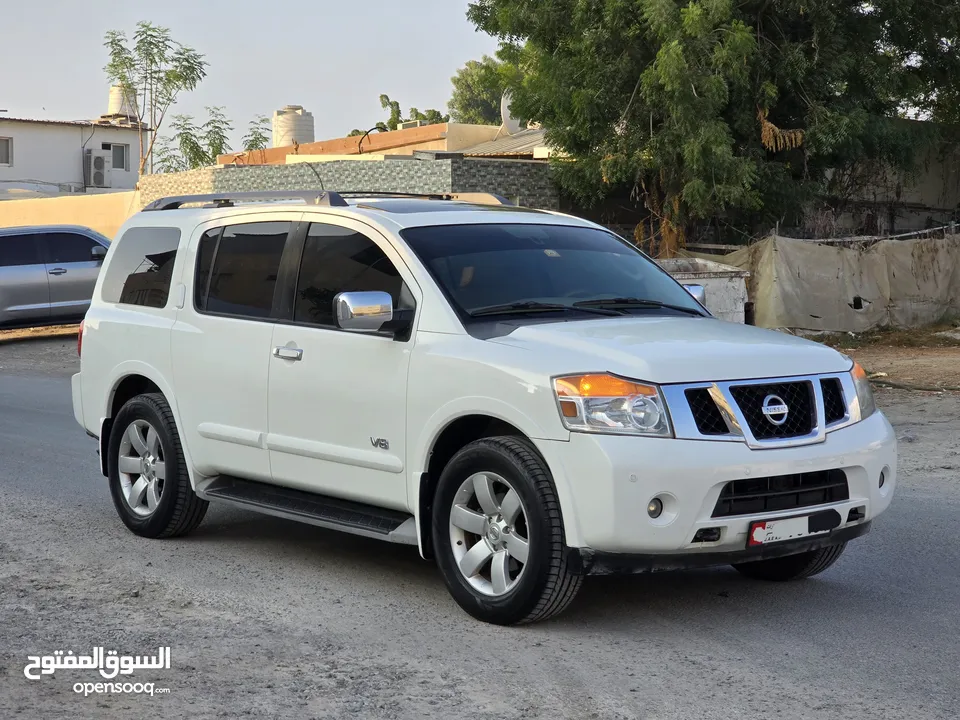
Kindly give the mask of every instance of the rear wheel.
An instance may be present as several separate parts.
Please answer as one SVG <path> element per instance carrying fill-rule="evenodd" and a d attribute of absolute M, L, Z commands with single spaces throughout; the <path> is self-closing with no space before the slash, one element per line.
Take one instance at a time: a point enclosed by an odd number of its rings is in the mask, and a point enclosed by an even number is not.
<path fill-rule="evenodd" d="M 747 577 L 761 580 L 782 582 L 807 578 L 821 573 L 833 565 L 839 559 L 846 546 L 846 542 L 812 551 L 773 559 L 734 564 L 733 567 Z"/>
<path fill-rule="evenodd" d="M 443 470 L 437 489 L 433 513 L 433 540 L 437 561 L 452 596 L 465 611 L 484 622 L 507 625 L 539 621 L 559 613 L 569 605 L 581 586 L 582 577 L 570 571 L 565 559 L 562 521 L 554 487 L 546 464 L 530 444 L 513 436 L 477 440 L 459 451 Z"/>
<path fill-rule="evenodd" d="M 208 503 L 197 496 L 191 487 L 179 436 L 168 404 L 161 394 L 153 393 L 134 397 L 121 408 L 113 424 L 109 442 L 108 457 L 109 483 L 112 497 L 119 515 L 128 528 L 138 535 L 150 538 L 174 537 L 188 533 L 197 527 L 204 517 Z"/>

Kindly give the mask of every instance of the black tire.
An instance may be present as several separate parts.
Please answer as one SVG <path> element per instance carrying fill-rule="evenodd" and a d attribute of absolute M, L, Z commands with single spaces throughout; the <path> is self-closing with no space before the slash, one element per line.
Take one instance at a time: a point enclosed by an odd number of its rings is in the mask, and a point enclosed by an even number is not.
<path fill-rule="evenodd" d="M 561 612 L 573 601 L 582 584 L 582 576 L 571 571 L 566 561 L 563 527 L 559 504 L 550 472 L 544 461 L 531 444 L 516 437 L 492 437 L 473 442 L 454 455 L 441 474 L 433 503 L 432 532 L 435 556 L 450 593 L 463 610 L 481 621 L 501 625 L 524 624 L 544 620 Z M 526 523 L 529 546 L 528 560 L 514 587 L 499 598 L 485 595 L 473 589 L 457 566 L 449 532 L 450 517 L 454 498 L 462 483 L 477 472 L 491 472 L 505 478 L 520 496 L 527 513 Z"/>
<path fill-rule="evenodd" d="M 171 538 L 189 533 L 199 525 L 207 510 L 208 502 L 198 497 L 192 489 L 178 432 L 169 406 L 162 394 L 154 393 L 134 397 L 123 406 L 114 420 L 109 441 L 108 469 L 110 490 L 117 511 L 124 523 L 134 533 L 145 538 Z M 130 425 L 138 420 L 148 422 L 158 433 L 166 470 L 159 501 L 151 515 L 144 517 L 136 514 L 126 500 L 120 480 L 119 457 L 123 437 Z"/>
<path fill-rule="evenodd" d="M 783 582 L 808 578 L 823 572 L 833 565 L 843 553 L 847 543 L 842 543 L 812 551 L 773 559 L 734 564 L 734 568 L 749 578 L 768 581 Z"/>

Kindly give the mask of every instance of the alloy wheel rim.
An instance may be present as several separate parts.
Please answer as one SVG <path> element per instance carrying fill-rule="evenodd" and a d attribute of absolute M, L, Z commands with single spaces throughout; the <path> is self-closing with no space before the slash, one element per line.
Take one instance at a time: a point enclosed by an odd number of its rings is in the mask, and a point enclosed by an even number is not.
<path fill-rule="evenodd" d="M 122 437 L 119 450 L 118 467 L 121 489 L 128 506 L 133 513 L 141 517 L 148 517 L 156 510 L 162 494 L 166 471 L 163 448 L 157 430 L 146 420 L 135 420 L 129 424 Z"/>
<path fill-rule="evenodd" d="M 526 509 L 518 493 L 506 479 L 494 473 L 483 472 L 473 474 L 463 482 L 453 499 L 449 524 L 450 543 L 458 570 L 472 588 L 482 594 L 494 597 L 506 595 L 518 584 L 526 568 L 529 554 L 529 533 Z"/>

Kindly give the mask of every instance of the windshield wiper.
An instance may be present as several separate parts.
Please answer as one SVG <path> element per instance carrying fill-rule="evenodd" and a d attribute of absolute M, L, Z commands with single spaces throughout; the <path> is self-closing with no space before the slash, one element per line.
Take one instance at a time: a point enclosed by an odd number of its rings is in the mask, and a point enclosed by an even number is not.
<path fill-rule="evenodd" d="M 546 303 L 534 301 L 523 301 L 496 305 L 479 308 L 468 313 L 470 317 L 478 317 L 505 314 L 518 314 L 534 312 L 555 312 L 559 311 L 589 313 L 598 314 L 606 316 L 619 316 L 623 314 L 617 310 L 586 306 L 581 307 L 579 303 L 568 305 L 556 303 Z"/>
<path fill-rule="evenodd" d="M 621 309 L 646 307 L 655 308 L 663 308 L 698 316 L 703 316 L 702 312 L 696 309 L 662 302 L 655 300 L 626 297 L 615 297 L 613 298 L 601 298 L 576 302 L 572 305 L 577 308 L 590 308 L 595 309 L 608 307 Z"/>

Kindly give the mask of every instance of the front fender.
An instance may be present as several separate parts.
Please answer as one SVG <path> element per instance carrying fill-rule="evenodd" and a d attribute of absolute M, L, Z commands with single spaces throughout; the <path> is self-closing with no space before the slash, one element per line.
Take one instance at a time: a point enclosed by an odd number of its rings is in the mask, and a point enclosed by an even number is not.
<path fill-rule="evenodd" d="M 455 399 L 442 406 L 428 419 L 412 447 L 408 491 L 409 506 L 412 510 L 416 520 L 421 555 L 427 557 L 423 532 L 428 526 L 429 518 L 422 517 L 424 508 L 430 505 L 427 498 L 421 498 L 421 491 L 432 484 L 422 482 L 429 465 L 429 459 L 438 439 L 447 428 L 458 419 L 473 415 L 485 415 L 510 424 L 522 432 L 534 445 L 543 457 L 552 474 L 564 522 L 565 534 L 569 539 L 579 537 L 579 531 L 576 525 L 576 515 L 572 507 L 573 497 L 566 474 L 558 467 L 555 472 L 544 450 L 549 444 L 542 441 L 569 441 L 569 432 L 565 431 L 560 438 L 555 428 L 547 429 L 514 406 L 494 398 L 479 396 L 468 396 Z"/>

